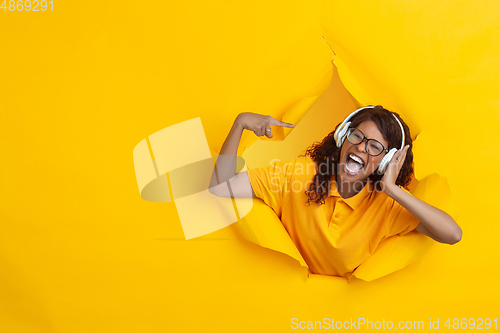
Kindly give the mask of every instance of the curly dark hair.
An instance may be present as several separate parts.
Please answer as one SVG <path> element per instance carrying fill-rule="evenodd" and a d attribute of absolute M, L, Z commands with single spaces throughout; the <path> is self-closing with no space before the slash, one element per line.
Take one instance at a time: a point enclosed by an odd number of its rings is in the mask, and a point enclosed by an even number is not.
<path fill-rule="evenodd" d="M 379 105 L 372 108 L 368 108 L 360 111 L 350 119 L 351 122 L 350 127 L 356 127 L 363 122 L 369 120 L 373 121 L 377 126 L 384 138 L 388 143 L 388 150 L 393 148 L 400 149 L 402 138 L 401 130 L 399 125 L 392 115 L 393 114 L 398 118 L 404 128 L 405 136 L 405 145 L 409 145 L 406 157 L 400 172 L 396 181 L 396 185 L 403 186 L 406 190 L 414 173 L 413 166 L 413 162 L 412 141 L 409 128 L 397 113 L 389 111 Z M 340 124 L 338 124 L 333 131 L 326 136 L 321 142 L 315 142 L 307 149 L 305 155 L 300 156 L 310 156 L 312 160 L 316 163 L 318 170 L 311 184 L 305 193 L 309 198 L 306 203 L 310 204 L 310 200 L 319 204 L 325 204 L 324 199 L 329 195 L 329 187 L 324 184 L 330 184 L 332 177 L 334 177 L 338 166 L 342 147 L 338 148 L 334 139 L 334 133 Z M 380 181 L 384 175 L 376 171 L 367 178 L 374 186 L 375 190 L 381 191 Z M 320 165 L 326 166 L 327 172 L 320 172 Z"/>

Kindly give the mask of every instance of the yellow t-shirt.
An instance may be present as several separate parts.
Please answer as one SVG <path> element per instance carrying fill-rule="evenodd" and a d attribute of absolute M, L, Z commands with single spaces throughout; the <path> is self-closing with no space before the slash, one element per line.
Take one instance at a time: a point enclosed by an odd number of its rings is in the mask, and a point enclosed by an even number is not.
<path fill-rule="evenodd" d="M 325 198 L 325 204 L 319 205 L 314 202 L 306 203 L 309 197 L 305 194 L 316 173 L 316 163 L 308 156 L 285 161 L 272 161 L 271 166 L 247 170 L 254 193 L 274 210 L 309 267 L 311 273 L 338 276 L 348 278 L 359 265 L 374 253 L 380 242 L 394 235 L 404 235 L 418 227 L 419 220 L 402 206 L 383 192 L 375 191 L 369 181 L 362 191 L 350 198 L 344 200 L 338 193 L 334 182 L 331 182 L 330 195 Z"/>

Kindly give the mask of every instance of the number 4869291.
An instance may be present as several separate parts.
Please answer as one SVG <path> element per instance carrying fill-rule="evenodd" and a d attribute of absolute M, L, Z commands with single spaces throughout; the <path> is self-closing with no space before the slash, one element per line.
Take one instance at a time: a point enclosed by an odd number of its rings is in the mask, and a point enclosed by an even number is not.
<path fill-rule="evenodd" d="M 1 5 L 0 9 L 12 11 L 46 11 L 49 3 L 50 5 L 50 11 L 53 11 L 53 0 L 49 1 L 43 0 L 20 0 L 14 1 L 16 0 L 9 0 L 7 4 L 7 0 L 4 0 Z"/>

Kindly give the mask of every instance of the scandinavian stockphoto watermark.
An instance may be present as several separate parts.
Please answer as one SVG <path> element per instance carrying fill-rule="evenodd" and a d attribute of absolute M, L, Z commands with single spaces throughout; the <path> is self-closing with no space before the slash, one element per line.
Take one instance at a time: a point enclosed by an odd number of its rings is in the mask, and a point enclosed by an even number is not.
<path fill-rule="evenodd" d="M 241 182 L 242 176 L 234 176 L 246 170 L 245 160 L 238 156 L 212 156 L 202 125 L 201 118 L 197 117 L 165 128 L 148 136 L 142 140 L 134 147 L 133 154 L 134 166 L 138 189 L 142 199 L 152 202 L 170 202 L 174 203 L 183 231 L 186 240 L 203 236 L 225 227 L 241 219 L 251 211 L 253 203 L 251 187 L 246 183 L 241 186 L 236 186 Z M 188 133 L 190 140 L 178 140 Z M 237 182 L 232 187 L 232 180 Z"/>
<path fill-rule="evenodd" d="M 396 323 L 392 321 L 383 319 L 381 320 L 371 320 L 367 318 L 351 318 L 348 320 L 336 320 L 333 318 L 325 318 L 322 320 L 309 321 L 300 320 L 297 318 L 291 318 L 291 329 L 305 329 L 309 330 L 314 329 L 355 329 L 409 329 L 423 329 L 425 325 L 423 321 L 400 321 Z"/>
<path fill-rule="evenodd" d="M 317 190 L 327 192 L 328 189 L 335 187 L 339 192 L 348 191 L 352 188 L 361 189 L 365 186 L 366 180 L 358 180 L 351 182 L 337 182 L 333 174 L 339 174 L 339 170 L 345 166 L 345 163 L 339 163 L 334 165 L 333 163 L 320 163 L 318 167 L 315 162 L 311 161 L 295 164 L 290 161 L 284 164 L 278 163 L 282 161 L 278 159 L 273 159 L 270 163 L 271 168 L 269 173 L 270 175 L 270 190 L 272 193 L 291 192 L 296 193 L 308 190 L 314 182 Z M 381 180 L 377 180 L 373 185 L 372 190 L 378 192 L 383 192 L 385 188 L 384 184 Z M 319 177 L 313 177 L 317 174 L 324 176 L 332 175 L 326 180 L 319 180 Z M 359 172 L 364 176 L 370 176 L 364 168 Z M 304 175 L 308 175 L 310 179 L 304 183 L 303 178 Z"/>
<path fill-rule="evenodd" d="M 443 319 L 439 318 L 429 318 L 428 322 L 422 320 L 418 321 L 402 320 L 398 321 L 384 320 L 371 320 L 368 318 L 351 318 L 348 320 L 336 320 L 332 318 L 325 318 L 322 320 L 300 320 L 297 318 L 291 318 L 291 329 L 307 330 L 326 329 L 344 329 L 348 330 L 367 329 L 373 329 L 377 330 L 386 329 L 405 329 L 412 330 L 429 329 L 434 330 L 443 328 L 448 329 L 497 329 L 497 318 L 447 318 Z"/>

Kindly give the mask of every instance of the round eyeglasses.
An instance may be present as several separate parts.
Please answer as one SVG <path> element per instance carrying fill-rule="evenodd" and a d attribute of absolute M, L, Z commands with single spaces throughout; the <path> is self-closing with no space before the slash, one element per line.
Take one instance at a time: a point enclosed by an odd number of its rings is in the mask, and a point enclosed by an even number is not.
<path fill-rule="evenodd" d="M 347 132 L 347 139 L 351 144 L 356 145 L 361 144 L 366 138 L 366 144 L 365 149 L 368 154 L 372 156 L 378 156 L 384 151 L 388 152 L 384 145 L 378 141 L 374 139 L 367 139 L 362 131 L 356 128 L 349 128 Z"/>

